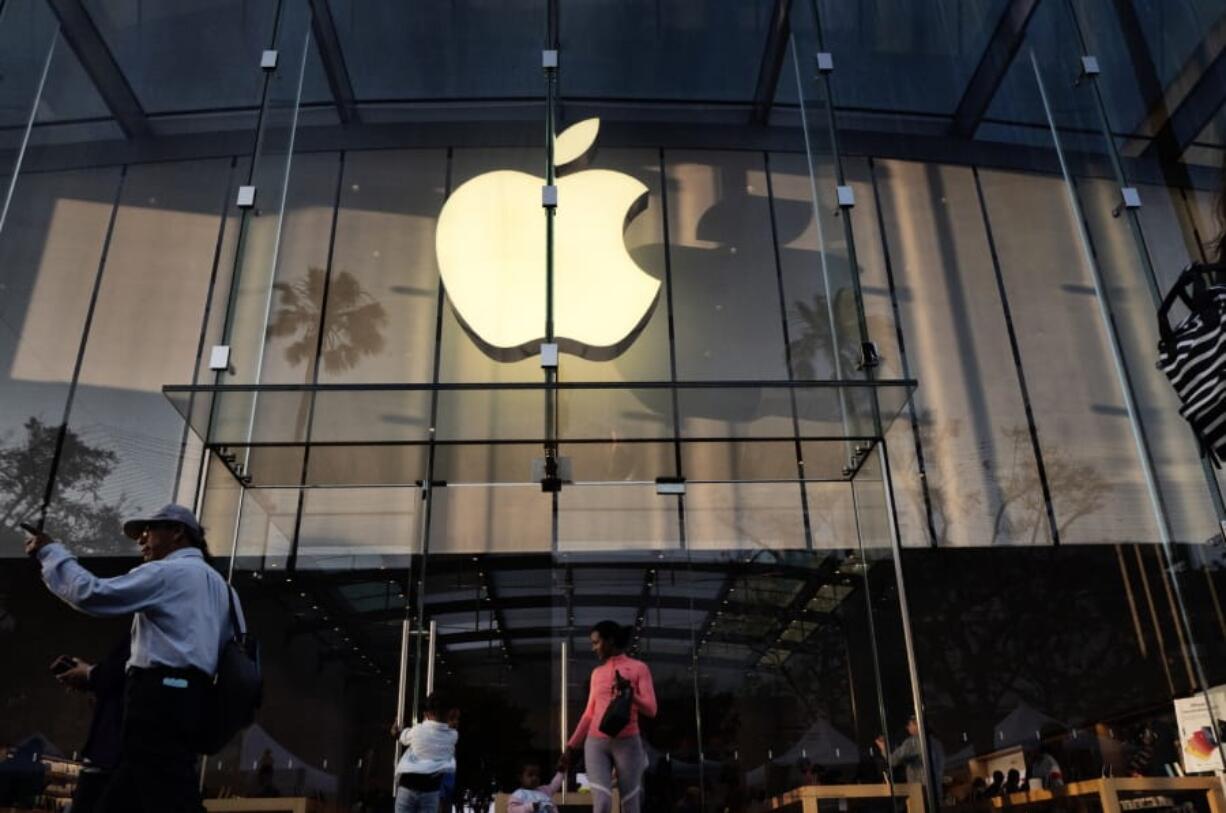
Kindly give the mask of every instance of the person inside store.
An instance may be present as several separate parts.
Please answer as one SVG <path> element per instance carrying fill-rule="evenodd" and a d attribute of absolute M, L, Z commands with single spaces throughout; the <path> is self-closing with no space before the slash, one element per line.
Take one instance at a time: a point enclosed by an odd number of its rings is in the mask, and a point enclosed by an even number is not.
<path fill-rule="evenodd" d="M 1021 775 L 1017 768 L 1013 768 L 1008 771 L 1003 790 L 1005 795 L 1017 793 L 1022 791 L 1022 784 Z"/>
<path fill-rule="evenodd" d="M 906 724 L 907 736 L 899 746 L 892 751 L 888 751 L 884 735 L 878 736 L 875 741 L 878 751 L 887 762 L 890 769 L 903 767 L 906 782 L 926 785 L 939 794 L 943 787 L 943 782 L 945 755 L 943 747 L 929 726 L 927 732 L 928 757 L 930 762 L 929 771 L 925 771 L 923 752 L 920 741 L 918 720 L 915 715 L 911 715 Z"/>
<path fill-rule="evenodd" d="M 406 749 L 397 764 L 395 773 L 396 781 L 395 813 L 436 813 L 440 810 L 441 788 L 445 775 L 456 771 L 455 751 L 458 735 L 459 708 L 448 704 L 438 692 L 426 696 L 423 711 L 423 721 L 404 729 L 397 723 L 393 724 L 392 733 Z"/>
<path fill-rule="evenodd" d="M 622 813 L 639 813 L 642 802 L 642 785 L 647 759 L 640 735 L 639 719 L 656 717 L 657 705 L 651 673 L 646 664 L 625 654 L 631 631 L 611 620 L 604 620 L 593 626 L 589 634 L 592 651 L 600 662 L 591 672 L 588 701 L 585 710 L 568 742 L 568 749 L 575 751 L 582 747 L 586 771 L 593 793 L 593 813 L 610 813 L 612 809 L 613 772 L 615 767 Z"/>
<path fill-rule="evenodd" d="M 223 642 L 231 637 L 231 589 L 211 564 L 204 532 L 192 511 L 172 503 L 150 514 L 126 520 L 122 532 L 138 543 L 143 562 L 124 575 L 101 579 L 82 566 L 68 548 L 41 531 L 28 534 L 25 551 L 39 562 L 44 583 L 52 593 L 83 613 L 99 616 L 133 615 L 119 760 L 97 809 L 111 813 L 196 813 L 202 810 L 197 763 L 205 727 L 205 705 L 209 681 L 216 671 Z M 242 624 L 242 609 L 234 598 L 234 613 Z"/>
<path fill-rule="evenodd" d="M 1029 763 L 1027 776 L 1032 788 L 1034 780 L 1038 780 L 1044 790 L 1057 790 L 1063 788 L 1066 784 L 1062 769 L 1055 756 L 1056 744 L 1062 736 L 1062 731 L 1053 727 L 1048 727 L 1043 730 L 1033 759 Z"/>
<path fill-rule="evenodd" d="M 73 813 L 92 813 L 99 809 L 99 803 L 118 763 L 121 743 L 124 692 L 126 684 L 126 666 L 130 656 L 130 633 L 126 632 L 104 658 L 94 665 L 78 657 L 61 656 L 51 665 L 56 680 L 73 690 L 90 694 L 93 699 L 93 713 L 85 743 L 81 750 L 82 766 L 73 795 L 71 809 Z"/>
<path fill-rule="evenodd" d="M 987 787 L 984 795 L 989 798 L 999 796 L 1003 791 L 1006 776 L 1001 770 L 995 770 L 992 775 L 992 782 Z"/>

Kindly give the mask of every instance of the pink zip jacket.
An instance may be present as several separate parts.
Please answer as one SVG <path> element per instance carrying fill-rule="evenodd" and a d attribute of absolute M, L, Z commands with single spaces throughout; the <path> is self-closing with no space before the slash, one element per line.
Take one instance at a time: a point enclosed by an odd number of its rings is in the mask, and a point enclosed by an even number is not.
<path fill-rule="evenodd" d="M 568 743 L 571 748 L 579 748 L 587 737 L 608 739 L 607 735 L 599 731 L 599 723 L 614 696 L 615 682 L 615 672 L 631 683 L 633 690 L 633 700 L 629 724 L 617 735 L 619 739 L 639 734 L 638 718 L 640 713 L 647 717 L 654 717 L 657 712 L 657 704 L 650 671 L 646 663 L 619 653 L 596 667 L 591 674 L 589 698 L 585 711 Z"/>

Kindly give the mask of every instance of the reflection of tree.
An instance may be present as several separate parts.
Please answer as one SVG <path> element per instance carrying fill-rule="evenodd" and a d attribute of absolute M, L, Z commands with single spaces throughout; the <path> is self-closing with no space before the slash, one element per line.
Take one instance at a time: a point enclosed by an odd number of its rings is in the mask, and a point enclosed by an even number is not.
<path fill-rule="evenodd" d="M 273 285 L 279 296 L 278 307 L 268 327 L 269 337 L 294 339 L 284 351 L 286 362 L 295 366 L 311 361 L 318 344 L 324 369 L 332 374 L 352 369 L 363 357 L 376 355 L 383 350 L 385 341 L 381 331 L 388 321 L 385 309 L 364 290 L 355 276 L 347 271 L 336 272 L 329 284 L 324 268 L 310 267 L 305 277 L 293 282 L 280 282 Z M 323 315 L 324 289 L 328 285 L 327 313 Z"/>
<path fill-rule="evenodd" d="M 1075 726 L 1110 718 L 1122 712 L 1144 709 L 1170 696 L 1163 682 L 1159 658 L 1139 653 L 1118 576 L 1112 576 L 1117 554 L 1110 545 L 992 549 L 910 550 L 904 553 L 915 646 L 927 706 L 944 732 L 967 731 L 981 753 L 1000 746 L 991 742 L 992 727 L 1022 702 Z M 900 638 L 900 633 L 886 628 L 885 632 Z"/>
<path fill-rule="evenodd" d="M 981 481 L 990 480 L 982 490 L 974 489 L 969 478 L 959 478 L 958 483 L 944 483 L 931 464 L 927 467 L 926 487 L 938 546 L 948 544 L 952 525 L 960 520 L 973 518 L 975 511 L 991 511 L 991 535 L 981 543 L 998 545 L 1046 543 L 1049 536 L 1046 502 L 1034 455 L 1029 429 L 1021 424 L 1001 429 L 1000 435 L 1008 441 L 1007 453 L 997 453 L 980 461 Z M 1072 460 L 1061 448 L 1049 447 L 1042 450 L 1049 493 L 1058 497 L 1056 512 L 1057 530 L 1062 538 L 1075 522 L 1104 508 L 1109 483 L 1092 463 Z M 936 421 L 930 411 L 922 411 L 917 418 L 924 455 L 930 461 L 952 457 L 952 446 L 961 434 L 961 422 L 957 420 Z"/>
<path fill-rule="evenodd" d="M 101 543 L 121 535 L 121 517 L 131 509 L 122 495 L 115 504 L 105 504 L 100 493 L 102 485 L 119 461 L 114 451 L 90 446 L 69 429 L 65 432 L 52 499 L 48 530 L 74 540 Z M 24 423 L 24 436 L 0 448 L 0 527 L 10 532 L 18 522 L 33 518 L 41 506 L 60 428 L 47 425 L 34 416 Z M 86 548 L 85 553 L 97 552 Z"/>

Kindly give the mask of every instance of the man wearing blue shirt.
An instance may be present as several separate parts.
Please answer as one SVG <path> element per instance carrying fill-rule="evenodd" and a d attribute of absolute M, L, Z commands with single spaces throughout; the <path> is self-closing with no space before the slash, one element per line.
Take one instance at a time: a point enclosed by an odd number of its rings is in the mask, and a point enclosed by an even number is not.
<path fill-rule="evenodd" d="M 99 578 L 82 566 L 66 547 L 41 532 L 26 539 L 26 552 L 39 560 L 44 582 L 53 593 L 78 610 L 98 617 L 134 613 L 119 765 L 99 807 L 107 812 L 196 813 L 202 809 L 198 788 L 197 762 L 207 687 L 216 669 L 222 642 L 231 636 L 230 588 L 207 561 L 207 546 L 202 528 L 190 510 L 173 503 L 150 515 L 126 520 L 123 533 L 137 542 L 144 562 L 126 574 L 108 579 Z"/>

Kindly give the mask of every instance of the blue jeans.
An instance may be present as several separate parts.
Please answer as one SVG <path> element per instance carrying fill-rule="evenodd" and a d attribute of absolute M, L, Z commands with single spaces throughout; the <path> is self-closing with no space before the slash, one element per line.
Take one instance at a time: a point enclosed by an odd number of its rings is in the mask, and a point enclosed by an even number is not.
<path fill-rule="evenodd" d="M 440 791 L 436 790 L 427 792 L 411 790 L 403 787 L 398 787 L 395 799 L 395 813 L 438 813 L 440 801 Z"/>

